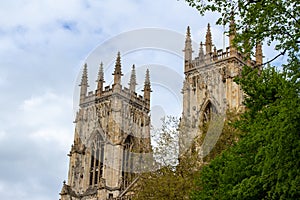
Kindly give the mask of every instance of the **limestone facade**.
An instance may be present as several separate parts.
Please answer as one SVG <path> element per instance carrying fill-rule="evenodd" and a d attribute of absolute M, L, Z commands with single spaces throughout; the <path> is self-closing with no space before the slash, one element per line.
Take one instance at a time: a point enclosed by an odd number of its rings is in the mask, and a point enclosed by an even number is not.
<path fill-rule="evenodd" d="M 130 193 L 127 188 L 135 181 L 137 177 L 135 172 L 138 172 L 136 155 L 151 152 L 150 133 L 150 96 L 151 90 L 149 72 L 147 69 L 144 87 L 144 96 L 138 95 L 135 91 L 136 81 L 135 68 L 133 65 L 129 88 L 123 87 L 121 84 L 122 71 L 121 70 L 121 58 L 119 52 L 115 64 L 113 85 L 104 87 L 104 81 L 103 64 L 100 65 L 96 90 L 88 92 L 88 84 L 87 65 L 84 66 L 80 87 L 80 105 L 75 121 L 76 125 L 75 130 L 74 143 L 69 154 L 70 160 L 69 166 L 68 181 L 64 183 L 61 193 L 61 200 L 102 200 L 115 198 L 129 199 Z"/>
<path fill-rule="evenodd" d="M 182 90 L 183 98 L 183 107 L 180 125 L 181 130 L 180 135 L 180 154 L 184 155 L 185 152 L 189 151 L 194 139 L 201 136 L 202 132 L 202 128 L 204 124 L 212 119 L 213 113 L 218 114 L 224 114 L 229 110 L 243 111 L 243 106 L 244 94 L 240 86 L 234 82 L 234 78 L 240 75 L 242 68 L 246 65 L 260 68 L 262 64 L 262 51 L 261 44 L 257 44 L 256 51 L 256 60 L 251 60 L 244 55 L 238 52 L 232 45 L 235 34 L 234 21 L 232 20 L 230 24 L 229 39 L 229 46 L 224 51 L 223 49 L 217 50 L 212 41 L 212 36 L 209 23 L 208 24 L 205 43 L 200 42 L 199 49 L 199 54 L 193 59 L 193 52 L 190 28 L 187 28 L 186 38 L 184 51 L 184 71 L 185 77 Z"/>

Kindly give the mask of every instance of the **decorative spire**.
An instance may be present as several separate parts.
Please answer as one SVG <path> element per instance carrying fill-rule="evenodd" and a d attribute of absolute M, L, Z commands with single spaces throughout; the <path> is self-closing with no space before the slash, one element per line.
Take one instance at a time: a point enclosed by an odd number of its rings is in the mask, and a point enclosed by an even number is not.
<path fill-rule="evenodd" d="M 233 45 L 233 43 L 236 33 L 236 28 L 234 16 L 234 14 L 232 11 L 231 18 L 229 28 L 229 41 L 230 51 L 230 55 L 232 55 L 236 53 L 236 49 Z"/>
<path fill-rule="evenodd" d="M 121 61 L 120 52 L 118 52 L 116 61 L 115 66 L 114 73 L 111 75 L 114 75 L 114 84 L 121 84 L 121 76 L 123 76 L 121 69 Z"/>
<path fill-rule="evenodd" d="M 87 63 L 84 64 L 83 72 L 80 85 L 78 86 L 88 85 L 88 80 L 87 67 Z"/>
<path fill-rule="evenodd" d="M 150 93 L 152 92 L 151 88 L 150 77 L 149 73 L 149 69 L 147 69 L 146 72 L 145 80 L 144 85 L 144 89 L 142 90 L 144 93 L 144 98 L 147 103 L 146 107 L 149 109 L 150 109 Z"/>
<path fill-rule="evenodd" d="M 83 72 L 80 85 L 79 86 L 81 87 L 80 92 L 80 104 L 84 102 L 87 92 L 87 87 L 89 87 L 88 82 L 87 66 L 86 62 L 84 65 Z"/>
<path fill-rule="evenodd" d="M 150 78 L 149 69 L 147 69 L 146 72 L 145 79 L 145 83 L 144 81 L 145 86 L 149 86 L 149 88 L 151 83 L 150 82 Z"/>
<path fill-rule="evenodd" d="M 185 45 L 185 49 L 182 51 L 185 52 L 185 61 L 187 61 L 191 62 L 192 58 L 192 54 L 193 52 L 192 47 L 191 36 L 190 32 L 190 28 L 188 25 L 186 35 Z"/>
<path fill-rule="evenodd" d="M 206 48 L 206 54 L 208 54 L 212 52 L 212 37 L 210 28 L 210 24 L 208 23 L 207 31 L 206 36 L 206 44 L 205 42 Z"/>
<path fill-rule="evenodd" d="M 201 40 L 200 44 L 199 53 L 198 57 L 199 55 L 199 60 L 204 60 L 204 57 L 203 44 Z"/>
<path fill-rule="evenodd" d="M 130 88 L 129 86 L 130 91 L 131 91 L 135 92 L 136 86 L 137 85 L 136 78 L 135 65 L 133 65 L 132 68 L 130 80 L 129 84 Z"/>
<path fill-rule="evenodd" d="M 103 63 L 101 61 L 98 74 L 98 79 L 96 80 L 97 84 L 97 88 L 96 93 L 97 96 L 100 96 L 103 90 L 103 83 L 105 82 L 104 79 Z"/>
<path fill-rule="evenodd" d="M 261 66 L 263 62 L 262 58 L 263 60 L 262 46 L 261 42 L 257 42 L 256 47 L 255 58 L 256 56 L 256 64 L 257 66 Z"/>

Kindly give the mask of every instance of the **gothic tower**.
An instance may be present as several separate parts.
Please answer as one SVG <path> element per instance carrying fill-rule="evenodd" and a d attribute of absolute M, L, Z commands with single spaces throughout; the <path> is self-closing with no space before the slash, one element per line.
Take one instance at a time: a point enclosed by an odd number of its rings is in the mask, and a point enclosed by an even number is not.
<path fill-rule="evenodd" d="M 147 69 L 144 88 L 144 96 L 138 95 L 135 90 L 136 80 L 135 67 L 133 66 L 130 82 L 129 84 L 130 88 L 121 86 L 122 72 L 120 52 L 118 53 L 113 74 L 114 80 L 113 85 L 104 87 L 104 78 L 103 63 L 100 64 L 96 90 L 88 92 L 88 69 L 87 64 L 84 65 L 82 77 L 80 85 L 80 98 L 79 109 L 75 121 L 75 125 L 74 143 L 69 154 L 70 160 L 69 166 L 68 181 L 64 183 L 61 193 L 61 200 L 94 200 L 117 199 L 129 199 L 130 195 L 129 187 L 136 181 L 139 170 L 140 156 L 134 156 L 145 154 L 151 152 L 150 136 L 150 97 L 151 89 L 149 73 Z"/>
<path fill-rule="evenodd" d="M 260 68 L 262 64 L 262 52 L 260 42 L 256 47 L 256 60 L 245 59 L 245 56 L 238 52 L 233 45 L 233 41 L 235 36 L 235 24 L 233 18 L 230 23 L 229 40 L 229 48 L 217 50 L 213 42 L 210 27 L 208 23 L 205 45 L 201 41 L 200 44 L 198 56 L 192 59 L 193 48 L 192 50 L 190 27 L 187 28 L 187 31 L 184 52 L 184 71 L 185 77 L 182 90 L 183 98 L 183 105 L 182 116 L 180 124 L 181 129 L 180 142 L 180 154 L 183 155 L 189 148 L 194 139 L 202 135 L 201 127 L 206 123 L 212 119 L 213 113 L 218 114 L 223 113 L 225 114 L 227 110 L 243 110 L 243 106 L 242 104 L 244 97 L 241 87 L 234 82 L 234 78 L 240 74 L 243 66 L 247 65 L 252 67 L 256 67 Z M 205 53 L 204 51 L 203 44 L 205 47 Z"/>

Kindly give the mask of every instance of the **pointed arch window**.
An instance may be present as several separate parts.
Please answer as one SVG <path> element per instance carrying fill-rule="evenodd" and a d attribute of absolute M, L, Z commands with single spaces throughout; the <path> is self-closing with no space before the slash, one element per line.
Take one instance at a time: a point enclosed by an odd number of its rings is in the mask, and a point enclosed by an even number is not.
<path fill-rule="evenodd" d="M 217 113 L 215 106 L 209 101 L 206 106 L 203 112 L 203 116 L 202 118 L 203 124 L 205 124 L 212 120 L 213 116 L 213 113 Z"/>
<path fill-rule="evenodd" d="M 101 135 L 99 133 L 96 138 L 96 139 L 92 145 L 91 152 L 90 172 L 89 183 L 90 186 L 95 185 L 97 185 L 102 177 L 103 177 L 104 159 L 104 151 L 105 143 Z"/>
<path fill-rule="evenodd" d="M 133 138 L 134 140 L 133 136 L 129 135 L 126 139 L 124 143 L 123 154 L 122 171 L 123 187 L 127 187 L 129 185 L 133 178 L 133 157 L 132 155 L 133 141 L 134 143 Z"/>

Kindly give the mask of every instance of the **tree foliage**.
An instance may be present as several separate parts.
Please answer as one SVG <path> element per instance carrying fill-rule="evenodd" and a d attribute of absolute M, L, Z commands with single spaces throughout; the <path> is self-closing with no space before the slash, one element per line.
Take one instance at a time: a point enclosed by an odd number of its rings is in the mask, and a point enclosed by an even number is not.
<path fill-rule="evenodd" d="M 269 45 L 274 42 L 278 55 L 264 64 L 269 63 L 283 54 L 288 57 L 287 62 L 282 67 L 280 72 L 269 66 L 259 72 L 248 67 L 243 69 L 241 78 L 236 80 L 242 87 L 246 95 L 245 103 L 246 111 L 235 125 L 242 133 L 242 138 L 235 145 L 218 156 L 200 171 L 195 180 L 197 188 L 192 192 L 192 199 L 300 199 L 300 193 L 300 102 L 300 65 L 299 61 L 300 27 L 300 7 L 298 1 L 294 0 L 234 0 L 230 1 L 222 0 L 186 0 L 191 6 L 196 7 L 202 15 L 207 11 L 215 11 L 221 13 L 221 17 L 218 21 L 219 25 L 227 23 L 235 16 L 237 33 L 234 43 L 240 50 L 254 54 L 252 49 L 259 42 L 264 42 Z M 248 46 L 243 46 L 244 42 L 248 42 Z"/>
<path fill-rule="evenodd" d="M 223 127 L 222 132 L 217 142 L 214 146 L 212 150 L 208 153 L 208 155 L 203 158 L 203 163 L 208 163 L 225 150 L 234 145 L 239 140 L 241 132 L 234 126 L 234 123 L 239 119 L 240 115 L 240 113 L 235 110 L 231 111 L 226 112 L 226 119 Z M 206 137 L 206 132 L 207 130 L 206 126 L 210 126 L 209 122 L 208 124 L 203 127 L 202 126 L 203 131 L 202 138 Z M 199 143 L 200 145 L 203 143 Z"/>
<path fill-rule="evenodd" d="M 175 169 L 170 166 L 165 166 L 156 171 L 151 172 L 142 174 L 135 188 L 135 194 L 134 199 L 148 199 L 171 200 L 169 199 L 176 200 L 188 199 L 192 189 L 196 187 L 193 181 L 192 182 L 195 171 L 191 170 L 191 165 L 189 161 L 192 161 L 191 156 L 184 161 L 184 164 L 179 166 Z"/>
<path fill-rule="evenodd" d="M 167 116 L 161 119 L 163 123 L 162 124 L 160 128 L 153 129 L 152 134 L 153 144 L 153 150 L 154 156 L 159 165 L 163 166 L 167 166 L 174 167 L 177 165 L 178 161 L 178 156 L 179 152 L 178 143 L 179 138 L 178 127 L 179 122 L 178 118 L 171 116 Z"/>
<path fill-rule="evenodd" d="M 299 132 L 300 128 L 300 102 L 299 93 L 296 92 L 294 84 L 287 80 L 284 75 L 269 67 L 263 71 L 260 76 L 256 71 L 248 68 L 244 70 L 244 78 L 239 80 L 247 94 L 249 95 L 245 102 L 249 110 L 243 116 L 237 125 L 244 133 L 242 139 L 234 146 L 215 159 L 207 166 L 203 168 L 196 180 L 197 184 L 201 189 L 193 192 L 192 199 L 295 199 L 300 198 L 300 136 Z"/>
<path fill-rule="evenodd" d="M 153 199 L 168 200 L 173 199 L 175 200 L 188 199 L 192 188 L 194 188 L 194 182 L 192 181 L 195 171 L 191 170 L 195 165 L 195 162 L 197 162 L 197 157 L 186 157 L 178 166 L 178 154 L 179 148 L 178 139 L 179 135 L 178 128 L 178 119 L 174 117 L 169 116 L 162 119 L 162 124 L 161 128 L 153 131 L 154 142 L 156 143 L 154 149 L 154 156 L 156 160 L 159 167 L 152 171 L 141 175 L 135 187 L 135 194 L 134 199 Z"/>
<path fill-rule="evenodd" d="M 135 194 L 134 199 L 145 199 L 176 200 L 189 199 L 190 193 L 198 187 L 193 180 L 195 176 L 202 167 L 199 157 L 199 152 L 190 152 L 186 155 L 181 157 L 179 163 L 177 159 L 178 154 L 176 156 L 174 161 L 174 153 L 178 153 L 178 121 L 173 117 L 168 117 L 163 120 L 161 129 L 155 131 L 157 145 L 154 149 L 155 156 L 161 167 L 157 170 L 142 174 L 135 188 Z M 239 137 L 239 131 L 232 126 L 232 123 L 237 119 L 238 115 L 234 113 L 228 113 L 220 139 L 209 154 L 204 158 L 205 162 L 208 162 L 223 151 L 234 144 Z"/>

